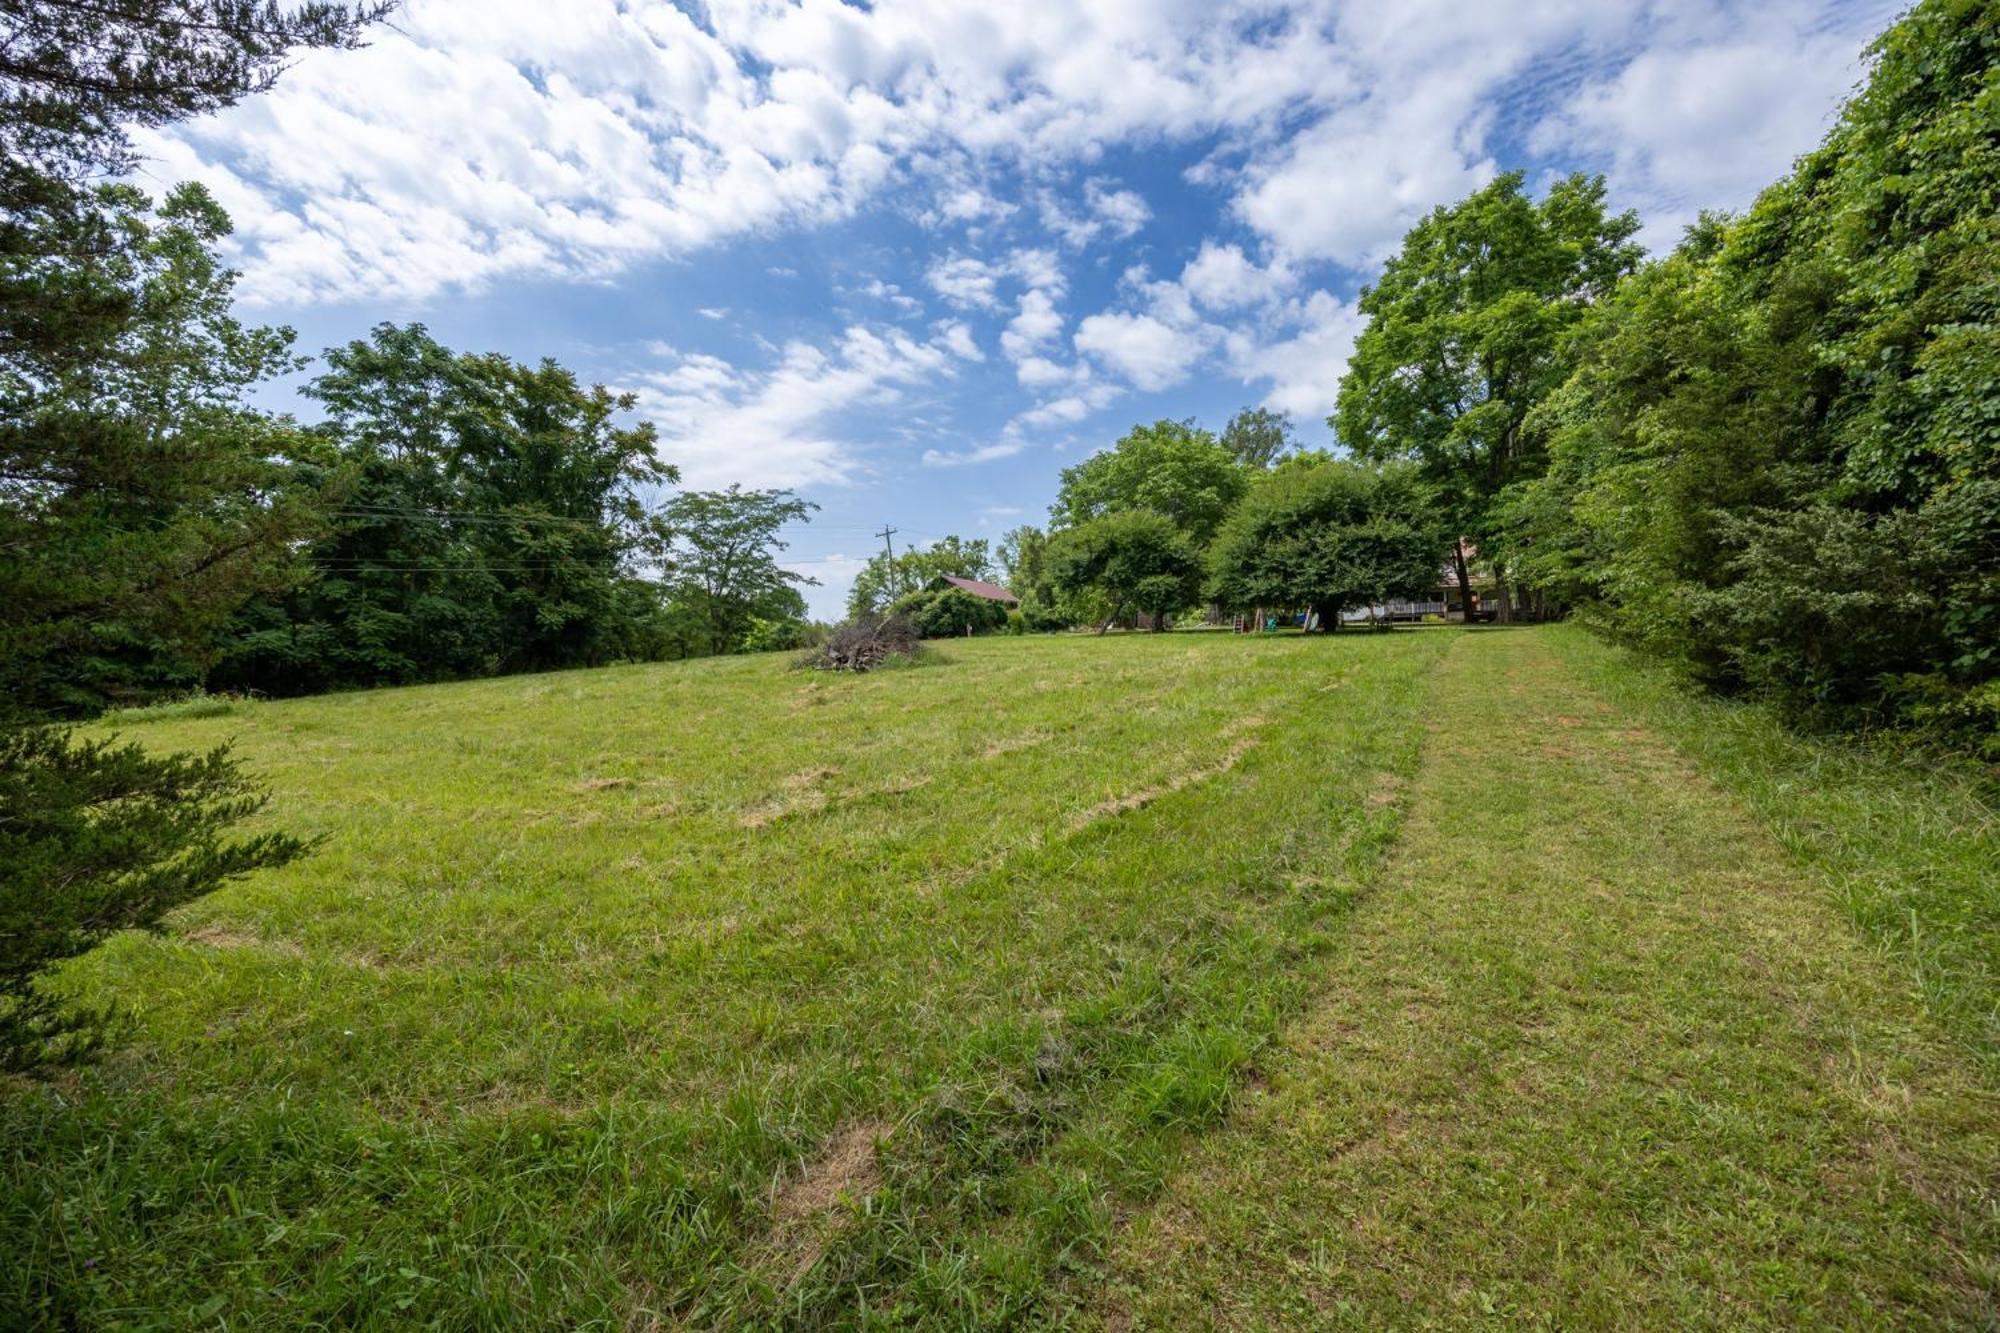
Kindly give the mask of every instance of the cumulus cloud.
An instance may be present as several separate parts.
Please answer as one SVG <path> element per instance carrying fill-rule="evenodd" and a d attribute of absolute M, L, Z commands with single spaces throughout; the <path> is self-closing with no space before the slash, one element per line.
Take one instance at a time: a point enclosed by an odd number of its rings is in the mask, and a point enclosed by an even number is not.
<path fill-rule="evenodd" d="M 1280 260 L 1366 267 L 1382 258 L 1416 216 L 1486 181 L 1499 166 L 1496 129 L 1509 116 L 1541 120 L 1533 144 L 1608 161 L 1617 186 L 1671 222 L 1697 204 L 1735 205 L 1808 144 L 1853 76 L 1860 40 L 1893 15 L 1894 3 L 1719 0 L 1603 6 L 1598 0 L 1532 0 L 1480 7 L 1444 0 L 1375 5 L 1313 0 L 1051 0 L 1001 11 L 966 0 L 878 0 L 866 8 L 833 0 L 717 0 L 684 8 L 664 0 L 415 0 L 360 51 L 306 53 L 272 91 L 216 116 L 140 135 L 156 179 L 203 178 L 236 217 L 246 299 L 268 304 L 423 298 L 526 274 L 603 279 L 641 260 L 684 258 L 736 237 L 819 227 L 849 218 L 894 187 L 908 187 L 942 226 L 1018 225 L 992 181 L 1022 172 L 1046 234 L 1065 247 L 1133 236 L 1153 219 L 1152 205 L 1127 183 L 1091 171 L 1110 147 L 1212 141 L 1220 145 L 1193 171 Z M 992 309 L 1001 296 L 966 271 L 945 297 L 967 309 Z"/>
<path fill-rule="evenodd" d="M 1891 5 L 1863 4 L 1821 16 L 1817 5 L 1775 3 L 1739 11 L 1720 5 L 1699 5 L 1680 12 L 1631 61 L 1601 77 L 1588 80 L 1536 125 L 1530 146 L 1546 154 L 1606 161 L 1615 198 L 1639 207 L 1647 225 L 1640 238 L 1655 249 L 1670 246 L 1704 207 L 1742 205 L 1797 155 L 1817 143 L 1830 126 L 1839 100 L 1864 73 L 1857 55 L 1866 39 L 1894 16 Z"/>
<path fill-rule="evenodd" d="M 1365 320 L 1354 306 L 1323 291 L 1316 291 L 1302 301 L 1288 303 L 1277 320 L 1288 336 L 1265 340 L 1248 331 L 1233 331 L 1226 340 L 1226 353 L 1230 368 L 1247 383 L 1268 383 L 1263 404 L 1306 421 L 1321 420 L 1332 412 L 1345 368 Z"/>
<path fill-rule="evenodd" d="M 681 467 L 685 484 L 699 488 L 738 482 L 766 486 L 834 485 L 851 481 L 861 466 L 860 448 L 839 434 L 838 421 L 854 409 L 891 407 L 903 403 L 911 390 L 949 378 L 965 352 L 952 324 L 937 341 L 921 342 L 899 329 L 878 330 L 855 324 L 828 349 L 798 340 L 782 348 L 776 366 L 748 373 L 716 357 L 695 353 L 670 367 L 639 373 L 626 385 L 638 395 L 638 411 L 659 427 L 661 456 Z"/>

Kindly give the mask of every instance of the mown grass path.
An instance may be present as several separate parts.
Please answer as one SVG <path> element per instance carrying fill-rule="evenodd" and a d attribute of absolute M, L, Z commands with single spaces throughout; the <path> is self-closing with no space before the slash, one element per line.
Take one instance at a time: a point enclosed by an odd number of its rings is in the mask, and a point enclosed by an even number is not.
<path fill-rule="evenodd" d="M 1821 891 L 1804 881 L 1742 804 L 1705 779 L 1680 752 L 1586 686 L 1547 632 L 1463 635 L 1436 674 L 1427 746 L 1397 849 L 1333 952 L 1315 1006 L 1261 1062 L 1265 1077 L 1123 1238 L 1094 1311 L 1112 1327 L 1423 1327 L 1505 1323 L 1558 1327 L 1991 1327 L 2000 1299 L 1995 1223 L 1996 1103 L 1974 1064 Z"/>

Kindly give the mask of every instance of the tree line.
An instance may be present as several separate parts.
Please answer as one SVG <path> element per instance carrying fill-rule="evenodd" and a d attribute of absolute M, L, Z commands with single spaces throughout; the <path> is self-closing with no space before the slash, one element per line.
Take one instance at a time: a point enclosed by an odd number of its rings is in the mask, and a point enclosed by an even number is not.
<path fill-rule="evenodd" d="M 1926 0 L 1872 44 L 1872 71 L 1821 143 L 1739 217 L 1703 214 L 1670 253 L 1649 261 L 1635 242 L 1637 215 L 1609 208 L 1603 179 L 1570 175 L 1535 198 L 1515 172 L 1420 220 L 1357 304 L 1368 320 L 1339 379 L 1331 452 L 1294 450 L 1286 422 L 1264 411 L 1241 414 L 1218 436 L 1190 422 L 1156 421 L 1063 473 L 1048 527 L 1012 531 L 992 556 L 1032 617 L 1059 624 L 1144 612 L 1157 622 L 1202 604 L 1332 609 L 1422 593 L 1447 559 L 1461 596 L 1478 588 L 1499 620 L 1575 615 L 1649 652 L 1710 689 L 1771 699 L 1801 723 L 1903 728 L 2000 758 L 2000 216 L 2000 137 L 1993 134 L 2000 7 L 1994 0 Z M 939 547 L 943 571 L 976 577 L 989 564 L 983 545 Z"/>
<path fill-rule="evenodd" d="M 389 5 L 178 0 L 174 5 L 89 5 L 33 0 L 6 8 L 0 63 L 0 942 L 0 1071 L 49 1067 L 86 1056 L 110 1015 L 69 1006 L 39 981 L 49 967 L 123 928 L 145 928 L 228 879 L 304 855 L 307 845 L 285 834 L 230 835 L 265 799 L 226 750 L 174 756 L 71 730 L 72 720 L 205 686 L 284 694 L 792 645 L 804 635 L 803 578 L 778 566 L 785 527 L 808 520 L 813 506 L 784 491 L 685 491 L 658 498 L 678 474 L 657 457 L 653 427 L 626 419 L 634 403 L 555 364 L 451 351 L 418 325 L 390 326 L 328 353 L 303 391 L 323 412 L 311 425 L 254 405 L 256 388 L 306 369 L 291 330 L 243 323 L 233 312 L 234 275 L 218 257 L 231 223 L 204 188 L 182 184 L 156 199 L 127 182 L 137 164 L 128 130 L 216 110 L 269 88 L 297 50 L 358 45 Z"/>

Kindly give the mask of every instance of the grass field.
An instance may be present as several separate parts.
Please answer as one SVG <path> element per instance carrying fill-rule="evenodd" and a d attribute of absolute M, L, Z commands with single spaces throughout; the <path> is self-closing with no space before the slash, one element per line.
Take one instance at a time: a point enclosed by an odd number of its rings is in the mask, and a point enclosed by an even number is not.
<path fill-rule="evenodd" d="M 0 1091 L 0 1325 L 580 1327 L 1276 1323 L 1628 1323 L 1974 1323 L 1995 1297 L 1994 884 L 1991 811 L 1966 783 L 1894 774 L 1677 695 L 1575 630 L 1469 633 L 1440 629 L 1313 639 L 1183 635 L 966 641 L 938 664 L 846 680 L 792 673 L 772 657 L 605 670 L 162 714 L 124 726 L 147 744 L 183 748 L 230 738 L 275 789 L 274 823 L 327 839 L 309 861 L 238 884 L 184 912 L 165 936 L 124 938 L 71 969 L 68 985 L 143 1002 L 133 1034 L 104 1065 L 56 1085 Z"/>

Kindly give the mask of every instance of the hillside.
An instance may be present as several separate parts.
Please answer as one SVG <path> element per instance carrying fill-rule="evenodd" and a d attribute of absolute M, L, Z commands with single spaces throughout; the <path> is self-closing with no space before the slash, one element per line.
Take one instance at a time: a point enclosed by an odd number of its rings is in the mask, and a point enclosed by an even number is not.
<path fill-rule="evenodd" d="M 270 822 L 326 839 L 309 860 L 238 884 L 182 912 L 162 938 L 127 937 L 70 970 L 73 985 L 149 997 L 133 1039 L 96 1071 L 1 1100 L 0 1246 L 21 1257 L 0 1289 L 0 1323 L 175 1310 L 183 1323 L 702 1325 L 781 1317 L 842 1325 L 873 1311 L 958 1322 L 1238 1307 L 1280 1320 L 1338 1306 L 1360 1325 L 1406 1314 L 1469 1319 L 1491 1299 L 1524 1316 L 1609 1310 L 1576 1272 L 1603 1270 L 1690 1322 L 1752 1322 L 1811 1307 L 1832 1323 L 1968 1316 L 1994 1281 L 1974 1209 L 1994 1170 L 1983 915 L 1956 946 L 1871 950 L 1833 892 L 1855 876 L 1780 845 L 1718 752 L 1697 763 L 1655 726 L 1724 738 L 1720 716 L 1650 717 L 1668 697 L 1575 631 L 1421 631 L 1313 639 L 1189 635 L 970 640 L 938 664 L 844 680 L 791 672 L 774 656 L 579 672 L 238 706 L 223 714 L 126 723 L 146 744 L 186 749 L 230 737 L 276 792 Z M 1930 841 L 1848 853 L 1929 858 L 1933 919 L 1978 886 L 1991 835 L 1958 788 L 1901 783 L 1897 798 L 1939 812 Z M 1383 1226 L 1448 1245 L 1459 1281 L 1410 1291 L 1375 1234 L 1325 1203 L 1360 1192 L 1394 1213 Z M 1659 1166 L 1629 1142 L 1702 1158 L 1720 1133 L 1728 1168 L 1687 1172 L 1668 1199 L 1616 1187 Z M 1487 1154 L 1501 1132 L 1577 1154 L 1522 1176 Z M 1541 683 L 1504 717 L 1474 687 L 1528 673 Z M 1328 1156 L 1310 1145 L 1330 1116 L 1375 1146 Z M 1830 757 L 1818 754 L 1823 792 L 1857 800 Z M 1535 1080 L 1506 1075 L 1528 1046 L 1541 1064 Z M 1914 994 L 1911 964 L 1952 984 Z"/>

